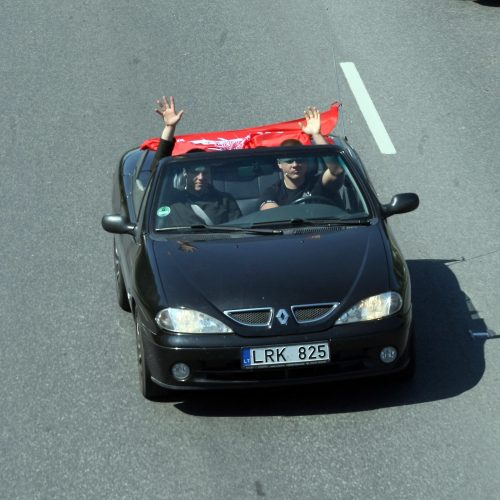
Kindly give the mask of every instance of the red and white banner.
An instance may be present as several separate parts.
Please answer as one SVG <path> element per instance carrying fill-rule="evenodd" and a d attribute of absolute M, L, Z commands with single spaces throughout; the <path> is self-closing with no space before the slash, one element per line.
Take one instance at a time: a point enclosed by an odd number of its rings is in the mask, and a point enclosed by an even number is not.
<path fill-rule="evenodd" d="M 245 129 L 214 132 L 208 132 L 176 136 L 176 143 L 172 155 L 181 155 L 195 148 L 207 151 L 214 151 L 238 149 L 247 149 L 261 147 L 277 147 L 286 139 L 296 139 L 305 145 L 311 144 L 310 136 L 302 132 L 299 123 L 305 123 L 305 118 L 295 120 Z M 340 104 L 334 101 L 329 110 L 321 113 L 321 133 L 325 136 L 331 133 L 337 124 Z M 157 150 L 160 138 L 153 138 L 146 141 L 141 145 L 141 149 Z"/>

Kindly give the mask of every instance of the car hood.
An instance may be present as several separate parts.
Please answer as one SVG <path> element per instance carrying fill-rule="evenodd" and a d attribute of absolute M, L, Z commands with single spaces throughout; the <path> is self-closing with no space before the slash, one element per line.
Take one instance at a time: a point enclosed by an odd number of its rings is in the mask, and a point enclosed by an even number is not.
<path fill-rule="evenodd" d="M 274 236 L 257 236 L 208 239 L 150 240 L 163 289 L 164 305 L 197 309 L 220 318 L 221 313 L 228 310 L 272 307 L 276 311 L 282 308 L 289 310 L 291 305 L 315 304 L 341 302 L 339 311 L 361 299 L 388 289 L 388 277 L 387 260 L 380 228 L 376 225 L 317 230 L 304 230 L 305 234 L 297 234 Z"/>

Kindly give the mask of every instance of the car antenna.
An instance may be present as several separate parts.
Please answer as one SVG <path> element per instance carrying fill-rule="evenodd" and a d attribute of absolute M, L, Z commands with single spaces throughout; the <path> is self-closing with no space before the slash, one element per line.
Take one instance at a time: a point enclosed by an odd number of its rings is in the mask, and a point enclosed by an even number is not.
<path fill-rule="evenodd" d="M 340 102 L 339 111 L 340 122 L 342 127 L 342 135 L 344 136 L 344 140 L 348 143 L 348 139 L 346 133 L 345 123 L 345 119 L 343 109 L 343 102 L 341 97 L 339 76 L 338 67 L 336 59 L 335 50 L 333 43 L 332 46 L 332 52 L 334 71 L 337 89 L 338 101 Z"/>

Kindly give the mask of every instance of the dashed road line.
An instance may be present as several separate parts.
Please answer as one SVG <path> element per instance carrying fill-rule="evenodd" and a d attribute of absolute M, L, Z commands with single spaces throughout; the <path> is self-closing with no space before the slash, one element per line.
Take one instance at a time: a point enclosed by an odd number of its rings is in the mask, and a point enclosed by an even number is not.
<path fill-rule="evenodd" d="M 382 121 L 368 92 L 354 63 L 350 62 L 342 62 L 340 64 L 351 90 L 370 130 L 382 154 L 396 154 L 396 150 L 388 134 Z"/>

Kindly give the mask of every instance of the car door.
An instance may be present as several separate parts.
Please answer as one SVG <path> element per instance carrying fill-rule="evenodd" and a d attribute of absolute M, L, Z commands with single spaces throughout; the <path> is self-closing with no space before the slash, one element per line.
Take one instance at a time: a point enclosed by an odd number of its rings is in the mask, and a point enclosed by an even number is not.
<path fill-rule="evenodd" d="M 141 242 L 140 217 L 141 207 L 147 197 L 148 187 L 150 183 L 151 173 L 150 167 L 154 156 L 154 152 L 148 151 L 135 150 L 124 156 L 121 171 L 122 178 L 121 183 L 122 188 L 121 215 L 125 216 L 132 224 L 137 225 L 137 229 L 133 235 L 128 234 L 116 235 L 116 247 L 126 287 L 128 293 L 131 293 L 132 279 L 134 264 Z"/>

